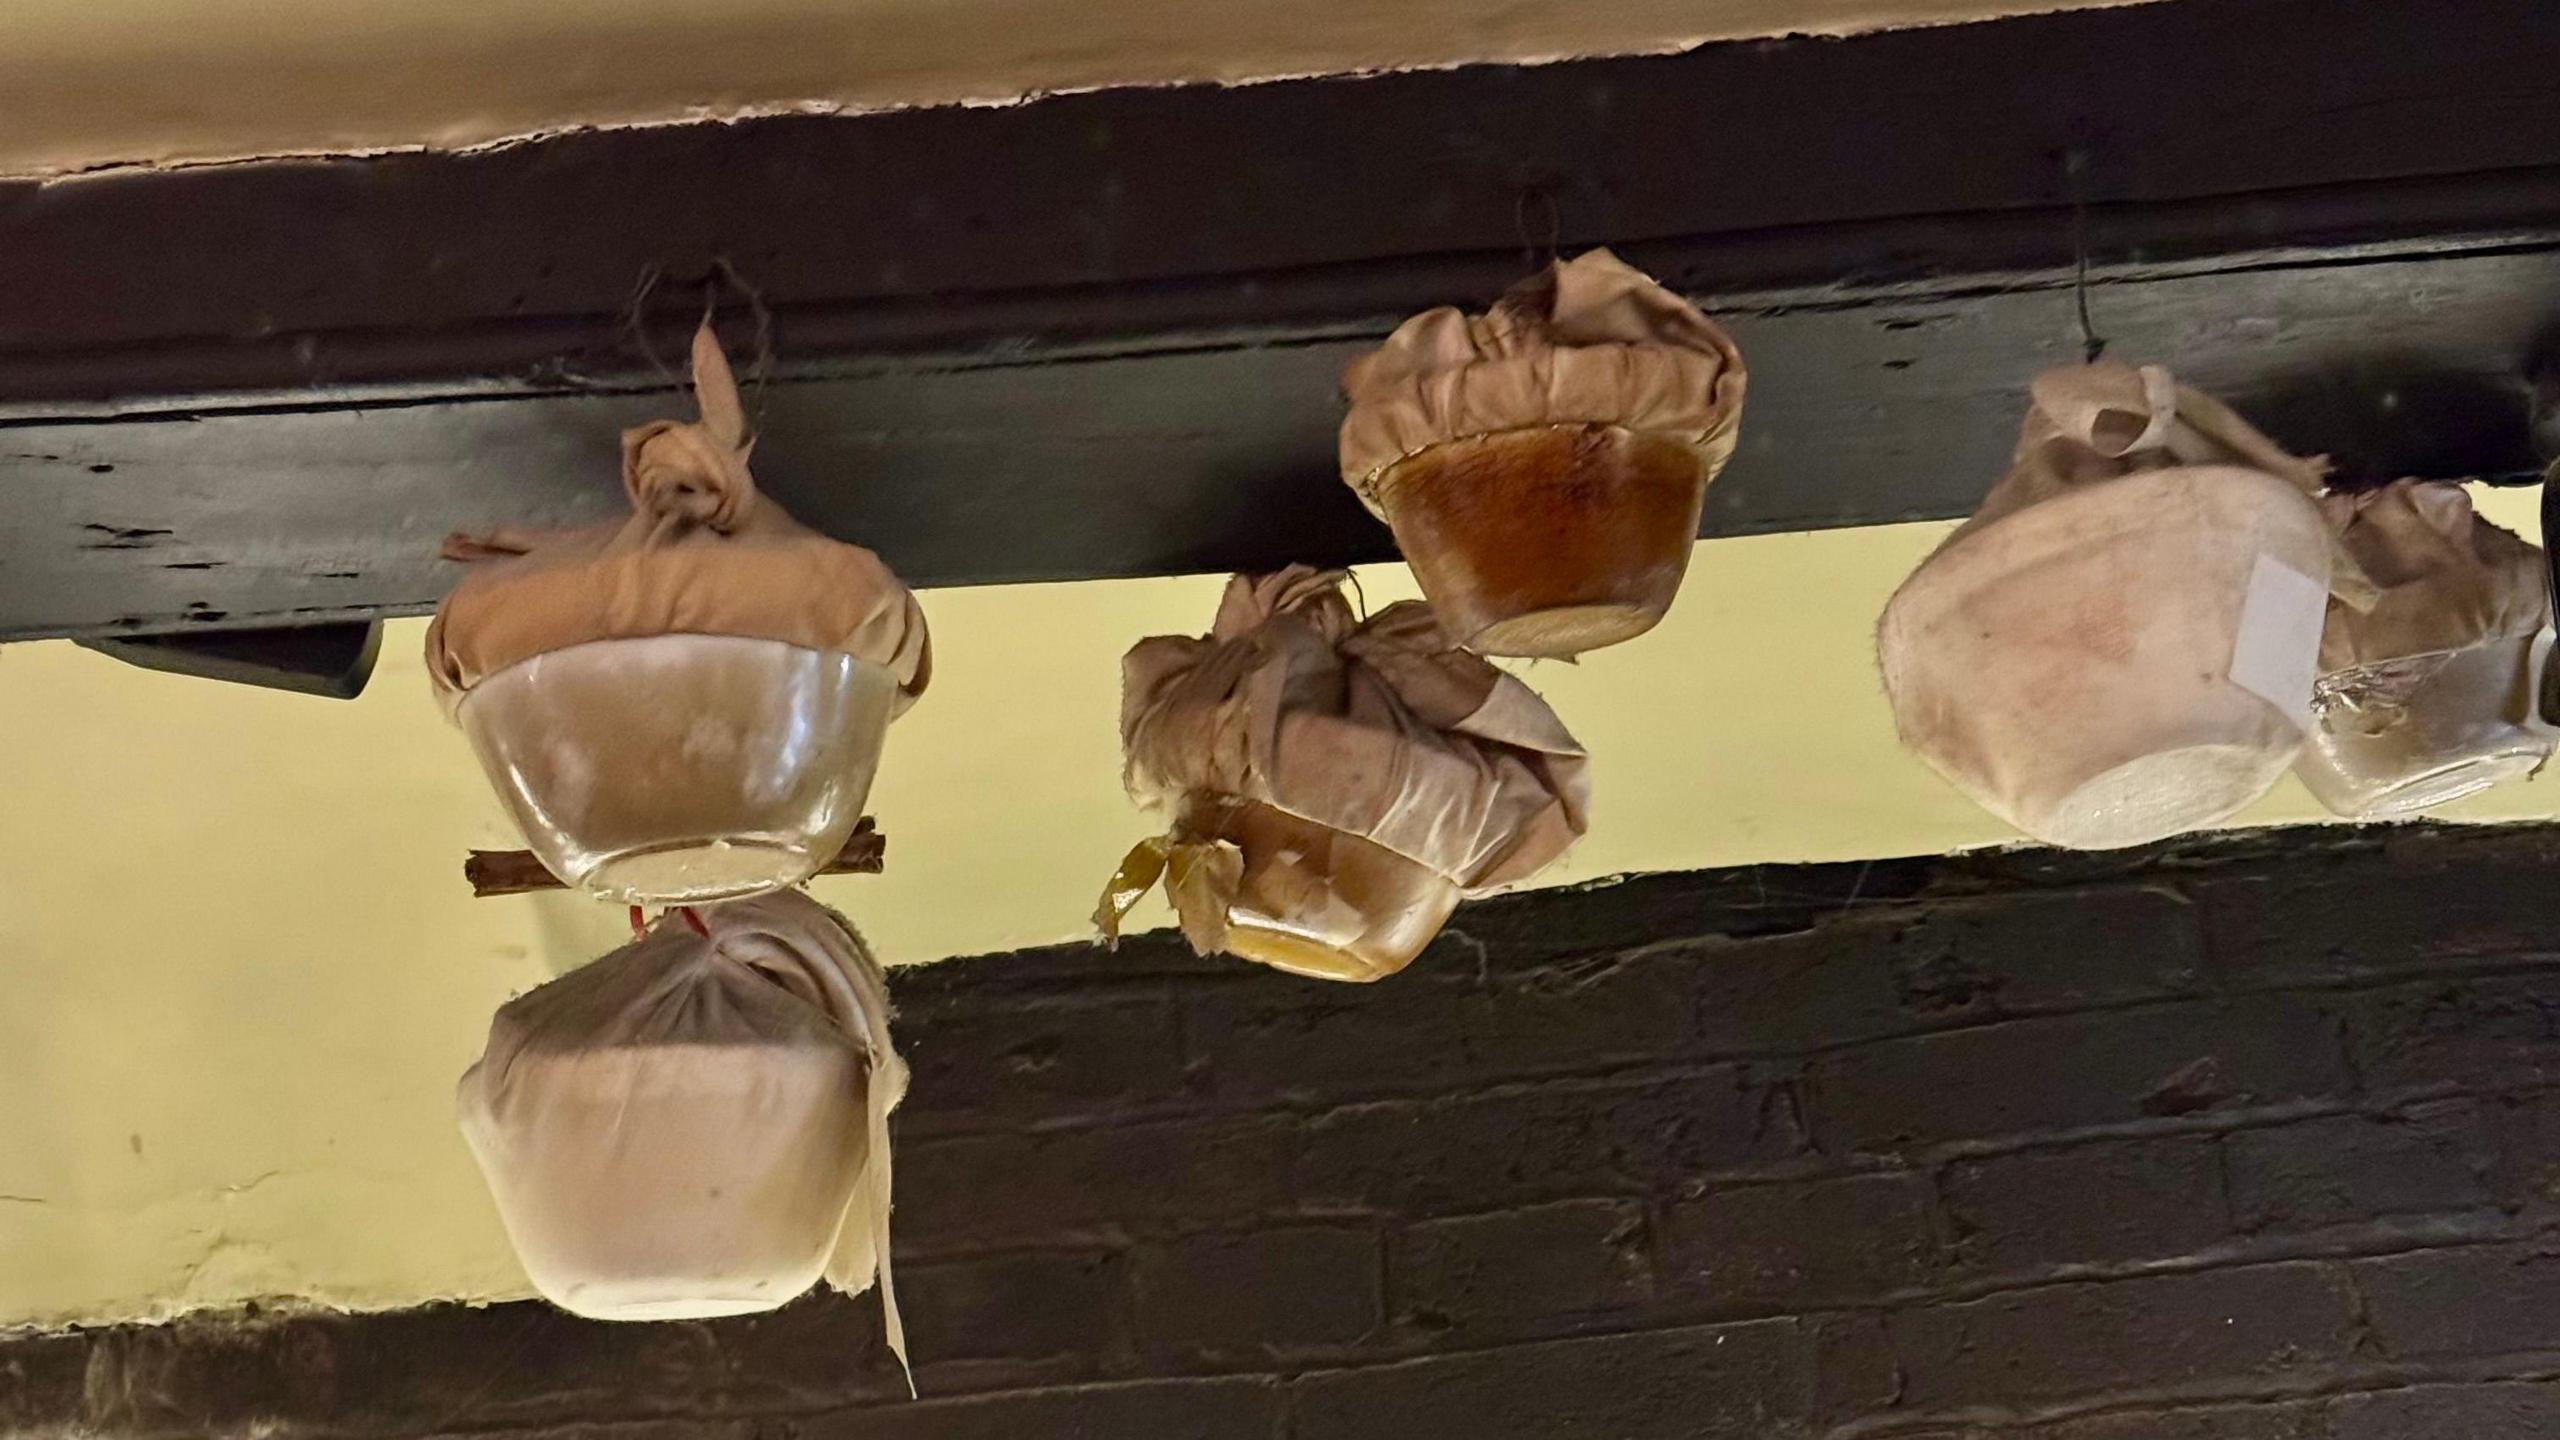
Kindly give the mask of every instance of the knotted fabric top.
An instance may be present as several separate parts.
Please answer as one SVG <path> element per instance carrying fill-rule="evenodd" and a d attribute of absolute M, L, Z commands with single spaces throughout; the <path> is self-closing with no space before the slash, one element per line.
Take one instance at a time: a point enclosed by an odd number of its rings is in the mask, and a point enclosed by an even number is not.
<path fill-rule="evenodd" d="M 1979 507 L 1921 568 L 1924 574 L 1939 557 L 1980 536 L 2002 519 L 2040 503 L 2114 480 L 2181 467 L 2245 469 L 2276 477 L 2319 503 L 2329 467 L 2326 457 L 2296 458 L 2217 398 L 2179 382 L 2164 367 L 2098 362 L 2047 370 L 2030 382 L 2031 403 L 2010 468 L 1986 495 Z M 2346 513 L 2323 511 L 2333 535 L 2328 586 L 2339 604 L 2359 611 L 2372 605 L 2376 591 L 2349 549 L 2335 539 Z"/>
<path fill-rule="evenodd" d="M 1951 548 L 2014 512 L 2087 486 L 2176 466 L 2228 466 L 2259 471 L 2277 477 L 2310 496 L 2321 491 L 2329 467 L 2325 457 L 2301 458 L 2291 455 L 2216 398 L 2179 382 L 2163 367 L 2100 362 L 2047 370 L 2030 382 L 2030 405 L 2009 471 L 1994 485 L 1972 517 L 1947 542 Z"/>
<path fill-rule="evenodd" d="M 1427 605 L 1405 601 L 1359 623 L 1341 592 L 1346 573 L 1294 566 L 1274 574 L 1230 580 L 1210 636 L 1144 639 L 1124 658 L 1122 728 L 1130 793 L 1144 804 L 1172 803 L 1195 793 L 1259 800 L 1292 815 L 1370 840 L 1477 892 L 1524 879 L 1559 857 L 1587 828 L 1588 777 L 1586 755 L 1543 700 L 1520 681 L 1449 641 Z"/>
<path fill-rule="evenodd" d="M 1499 431 L 1560 424 L 1607 424 L 1670 436 L 1706 451 L 1710 477 L 1731 457 L 1736 441 L 1747 376 L 1740 352 L 1726 331 L 1688 302 L 1602 248 L 1547 268 L 1516 286 L 1480 317 L 1446 306 L 1410 318 L 1379 349 L 1350 362 L 1342 380 L 1350 407 L 1339 436 L 1341 475 L 1374 511 L 1381 510 L 1375 482 L 1393 464 L 1436 443 Z"/>
<path fill-rule="evenodd" d="M 440 606 L 426 638 L 429 675 L 448 707 L 483 678 L 526 658 L 593 641 L 681 634 L 739 636 L 845 652 L 892 669 L 907 703 L 930 679 L 930 646 L 923 615 L 912 594 L 875 554 L 804 527 L 758 490 L 747 466 L 752 440 L 731 370 L 707 323 L 694 336 L 692 357 L 699 421 L 654 421 L 623 433 L 622 478 L 633 512 L 626 520 L 580 529 L 547 532 L 505 528 L 449 535 L 443 554 L 474 566 Z"/>

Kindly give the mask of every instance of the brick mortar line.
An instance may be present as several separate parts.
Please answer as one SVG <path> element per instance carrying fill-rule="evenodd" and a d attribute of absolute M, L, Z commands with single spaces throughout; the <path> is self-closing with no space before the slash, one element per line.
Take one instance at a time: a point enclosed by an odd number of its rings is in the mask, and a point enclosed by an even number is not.
<path fill-rule="evenodd" d="M 2476 1229 L 2437 1229 L 2427 1219 L 2409 1219 L 2404 1230 L 2351 1234 L 2333 1230 L 2285 1238 L 2289 1242 L 2254 1251 L 2244 1241 L 2159 1260 L 2058 1267 L 2050 1272 L 2013 1272 L 1938 1288 L 1912 1287 L 1860 1297 L 1834 1297 L 1796 1308 L 1742 1308 L 1719 1311 L 1675 1302 L 1628 1305 L 1612 1323 L 1561 1335 L 1515 1334 L 1487 1341 L 1390 1350 L 1380 1345 L 1372 1355 L 1342 1354 L 1344 1347 L 1309 1347 L 1276 1369 L 1202 1368 L 1117 1377 L 1105 1383 L 1131 1384 L 1149 1380 L 1296 1379 L 1574 1342 L 1765 1324 L 1892 1316 L 2045 1291 L 2106 1288 L 2149 1280 L 2299 1267 L 2339 1267 L 2412 1255 L 2451 1254 L 2517 1245 L 2560 1234 L 2560 1213 Z M 1030 1384 L 968 1394 L 1028 1393 L 1057 1387 Z M 2448 1217 L 2476 1212 L 2440 1212 Z"/>
<path fill-rule="evenodd" d="M 1560 1084 L 1610 1084 L 1698 1077 L 1702 1071 L 1752 1065 L 1775 1066 L 1826 1059 L 1872 1048 L 1943 1036 L 1979 1034 L 2011 1026 L 2065 1019 L 2110 1017 L 2240 1000 L 2293 996 L 2353 996 L 2395 989 L 2560 971 L 2560 956 L 2552 959 L 2420 972 L 2392 972 L 2366 983 L 2346 982 L 2212 988 L 2067 1009 L 2026 1008 L 1952 1025 L 1897 1031 L 1787 1050 L 1677 1050 L 1665 1055 L 1599 1066 L 1507 1073 L 1500 1079 L 1466 1090 L 1383 1087 L 1342 1098 L 1227 1102 L 1185 1098 L 1108 1110 L 1080 1111 L 1026 1122 L 938 1126 L 914 1137 L 918 1141 L 1007 1138 L 1098 1131 L 1189 1120 L 1241 1119 L 1262 1116 L 1316 1119 L 1358 1107 L 1499 1095 Z M 1190 1051 L 1190 1018 L 1177 996 L 1175 1026 L 1183 1043 L 1177 1073 L 1190 1074 L 1215 1057 Z"/>
<path fill-rule="evenodd" d="M 1900 1160 L 1850 1167 L 1797 1168 L 1781 1163 L 1754 1169 L 1705 1172 L 1674 1191 L 1635 1188 L 1544 1193 L 1486 1205 L 1405 1212 L 1365 1206 L 1292 1203 L 1242 1216 L 1223 1216 L 1190 1224 L 1177 1217 L 1154 1225 L 1107 1221 L 1085 1229 L 1065 1229 L 1044 1237 L 1011 1237 L 985 1243 L 928 1241 L 900 1251 L 902 1262 L 922 1264 L 1006 1256 L 1114 1250 L 1203 1235 L 1247 1235 L 1278 1228 L 1317 1226 L 1356 1228 L 1383 1220 L 1395 1225 L 1492 1218 L 1532 1208 L 1587 1201 L 1680 1202 L 1710 1193 L 1903 1175 L 1923 1179 L 1948 1165 L 2057 1151 L 2110 1142 L 2189 1138 L 2216 1139 L 2322 1120 L 2365 1119 L 2387 1124 L 2401 1119 L 2400 1111 L 2450 1099 L 2493 1104 L 2509 1098 L 2537 1098 L 2560 1091 L 2559 1084 L 2530 1091 L 2486 1094 L 2428 1089 L 2373 1108 L 2309 1103 L 2204 1120 L 2182 1117 L 1980 1142 L 1956 1142 Z"/>
<path fill-rule="evenodd" d="M 1718 1312 L 1672 1301 L 1637 1302 L 1620 1308 L 1676 1318 L 1676 1324 L 1717 1324 L 1970 1303 L 2000 1295 L 2085 1285 L 2105 1285 L 2152 1278 L 2333 1261 L 2348 1262 L 2522 1244 L 2560 1234 L 2560 1209 L 2526 1213 L 2494 1205 L 2416 1212 L 2263 1236 L 2244 1233 L 2183 1254 L 2143 1260 L 2075 1262 L 1974 1276 L 1939 1286 L 1912 1286 L 1849 1298 L 1836 1297 L 1812 1309 L 1744 1309 Z M 966 1254 L 900 1254 L 898 1263 L 922 1270 L 957 1261 L 1079 1256 L 1096 1252 L 1127 1253 L 1155 1242 L 1150 1238 L 1009 1246 Z M 1594 1196 L 1401 1223 L 1390 1217 L 1382 1248 L 1412 1224 L 1495 1218 L 1558 1204 L 1639 1202 L 1621 1196 Z M 1263 1228 L 1196 1230 L 1185 1237 L 1269 1233 Z M 1368 1227 L 1345 1222 L 1334 1228 L 1370 1234 Z"/>
<path fill-rule="evenodd" d="M 1549 1336 L 1517 1336 L 1493 1342 L 1363 1356 L 1316 1358 L 1280 1369 L 1192 1370 L 1016 1385 L 924 1395 L 922 1401 L 941 1404 L 993 1403 L 1009 1398 L 1147 1388 L 1269 1388 L 1281 1394 L 1284 1411 L 1292 1409 L 1296 1387 L 1309 1380 L 1557 1345 L 1786 1323 L 1807 1337 L 1821 1321 L 1893 1314 L 1937 1304 L 1963 1304 L 2000 1294 L 2125 1283 L 2167 1274 L 2225 1273 L 2333 1261 L 2384 1259 L 2398 1255 L 2466 1250 L 2515 1243 L 2560 1229 L 2557 1217 L 2511 1235 L 2345 1252 L 2264 1257 L 2180 1268 L 2127 1266 L 2123 1274 L 2042 1279 L 1961 1297 L 1954 1292 L 1902 1292 L 1894 1298 L 1704 1319 L 1680 1312 L 1652 1317 L 1654 1322 Z M 2016 1428 L 2146 1406 L 2195 1405 L 2261 1398 L 2271 1403 L 2329 1393 L 2226 1390 L 2165 1387 L 2068 1397 L 2034 1408 L 1971 1407 L 1862 1417 L 1828 1431 L 1825 1440 L 1854 1440 L 1949 1424 Z M 586 1422 L 611 1427 L 674 1423 L 791 1421 L 838 1413 L 892 1409 L 909 1402 L 886 1396 L 857 1398 L 814 1405 L 640 1413 Z M 2338 1394 L 2434 1383 L 2467 1383 L 2448 1366 L 2386 1361 L 2324 1368 L 2337 1375 L 2413 1375 L 2381 1386 L 2349 1385 Z M 522 1420 L 475 1425 L 446 1420 L 431 1428 L 386 1430 L 381 1440 L 429 1440 L 433 1437 L 505 1435 L 529 1430 Z M 2522 1350 L 2514 1355 L 2554 1357 L 2548 1378 L 2560 1378 L 2560 1352 Z M 2545 1372 L 2487 1377 L 2520 1380 L 2546 1378 Z M 557 1428 L 555 1422 L 535 1421 L 533 1432 Z"/>
<path fill-rule="evenodd" d="M 1380 1364 L 1489 1352 L 1574 1339 L 1633 1336 L 1664 1331 L 1903 1314 L 2037 1292 L 2112 1287 L 2153 1279 L 2225 1274 L 2298 1266 L 2340 1266 L 2417 1255 L 2465 1252 L 2528 1243 L 2560 1232 L 2560 1214 L 2495 1228 L 2354 1236 L 2337 1233 L 2291 1237 L 2302 1243 L 2254 1251 L 2237 1244 L 2151 1261 L 2065 1266 L 2046 1272 L 2012 1272 L 1935 1288 L 1911 1287 L 1859 1297 L 1828 1297 L 1818 1304 L 1789 1309 L 1749 1307 L 1719 1311 L 1676 1302 L 1628 1306 L 1630 1324 L 1552 1336 L 1521 1335 L 1481 1344 L 1402 1352 L 1377 1358 Z M 1373 1366 L 1325 1361 L 1319 1369 L 1359 1369 Z"/>
<path fill-rule="evenodd" d="M 455 1436 L 500 1437 L 520 1434 L 556 1436 L 564 1432 L 609 1434 L 616 1429 L 689 1424 L 728 1424 L 753 1431 L 767 1423 L 803 1421 L 837 1414 L 878 1412 L 919 1405 L 970 1405 L 1037 1396 L 1070 1396 L 1099 1391 L 1125 1391 L 1156 1387 L 1175 1389 L 1265 1389 L 1280 1393 L 1284 1406 L 1289 1377 L 1264 1373 L 1148 1376 L 1060 1382 L 945 1395 L 924 1394 L 911 1400 L 902 1395 L 764 1410 L 678 1410 L 605 1418 L 453 1425 L 422 1429 L 400 1427 L 370 1434 L 366 1440 L 440 1440 Z M 291 1428 L 253 1421 L 243 1428 L 244 1434 L 295 1434 Z M 66 1436 L 86 1436 L 87 1417 L 65 1432 Z"/>
<path fill-rule="evenodd" d="M 2339 1227 L 2284 1236 L 2270 1243 L 2244 1238 L 2192 1251 L 2185 1255 L 2142 1261 L 2062 1265 L 2043 1272 L 2014 1271 L 1939 1288 L 1910 1287 L 1838 1305 L 1823 1313 L 1854 1313 L 1872 1310 L 1894 1313 L 2048 1290 L 2126 1284 L 2152 1278 L 2216 1274 L 2288 1266 L 2385 1260 L 2408 1255 L 2469 1251 L 2521 1244 L 2560 1233 L 2560 1214 L 2469 1226 L 2462 1219 L 2484 1215 L 2481 1209 L 2436 1212 L 2399 1221 L 2375 1220 L 2362 1227 Z"/>
<path fill-rule="evenodd" d="M 1878 1413 L 1842 1422 L 1821 1433 L 1823 1440 L 1887 1440 L 1894 1435 L 1942 1431 L 1951 1426 L 2004 1432 L 2123 1415 L 2174 1415 L 2183 1411 L 2237 1408 L 2267 1408 L 2436 1387 L 2560 1383 L 2560 1351 L 2528 1350 L 2475 1358 L 2470 1363 L 2447 1362 L 2320 1366 L 2298 1372 L 2299 1382 L 2265 1376 L 2252 1389 L 2207 1382 L 2132 1390 L 2033 1407 L 1965 1406 L 1897 1415 Z M 2521 1369 L 2493 1368 L 2522 1362 Z"/>
<path fill-rule="evenodd" d="M 2278 1129 L 2320 1120 L 2363 1119 L 2386 1124 L 2404 1120 L 2407 1111 L 2453 1100 L 2494 1104 L 2560 1095 L 2560 1079 L 2488 1092 L 2449 1085 L 2404 1088 L 2354 1100 L 2309 1100 L 2190 1115 L 2155 1117 L 1943 1142 L 1890 1154 L 1862 1152 L 1695 1172 L 1669 1196 L 1687 1200 L 1711 1190 L 1743 1190 L 1900 1174 L 1919 1176 L 1947 1165 L 2074 1149 L 2104 1143 L 2186 1138 L 2215 1138 Z M 1185 1226 L 1177 1219 L 1163 1229 L 1130 1228 L 1126 1221 L 1108 1221 L 1087 1230 L 1060 1230 L 1055 1240 L 1008 1239 L 986 1244 L 924 1245 L 911 1252 L 918 1261 L 1101 1248 L 1173 1235 L 1255 1232 L 1272 1222 L 1352 1225 L 1381 1218 L 1403 1222 L 1455 1220 L 1507 1214 L 1527 1207 L 1583 1200 L 1644 1200 L 1667 1192 L 1633 1187 L 1619 1190 L 1574 1190 L 1476 1206 L 1403 1212 L 1358 1205 L 1308 1204 L 1293 1197 L 1242 1222 L 1228 1216 Z M 918 1143 L 990 1137 L 918 1137 Z M 1402 1102 L 1361 1102 L 1338 1110 Z"/>

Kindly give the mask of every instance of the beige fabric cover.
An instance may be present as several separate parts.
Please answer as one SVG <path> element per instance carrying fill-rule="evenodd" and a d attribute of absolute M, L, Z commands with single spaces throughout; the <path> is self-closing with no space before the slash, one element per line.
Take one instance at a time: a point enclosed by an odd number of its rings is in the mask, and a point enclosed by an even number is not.
<path fill-rule="evenodd" d="M 515 999 L 496 1012 L 482 1057 L 459 1082 L 458 1117 L 528 1274 L 543 1295 L 568 1310 L 599 1319 L 683 1318 L 770 1309 L 788 1302 L 821 1276 L 851 1294 L 879 1281 L 890 1344 L 904 1363 L 904 1337 L 887 1260 L 892 1163 L 887 1117 L 904 1096 L 908 1071 L 890 1043 L 888 999 L 880 966 L 843 917 L 795 890 L 695 910 L 708 939 L 672 912 L 634 943 Z"/>
<path fill-rule="evenodd" d="M 2287 455 L 2219 402 L 2178 383 L 2163 369 L 2109 363 L 2059 369 L 2038 377 L 2013 465 L 1971 518 L 1897 591 L 1879 623 L 1879 655 L 1899 731 L 1906 744 L 1981 805 L 2039 840 L 2088 849 L 2143 843 L 2222 819 L 2269 789 L 2300 751 L 2328 594 L 2369 598 L 2352 563 L 2333 563 L 2334 541 L 2313 495 L 2325 465 Z"/>
<path fill-rule="evenodd" d="M 1562 855 L 1587 829 L 1588 780 L 1586 755 L 1546 704 L 1521 681 L 1447 641 L 1428 606 L 1404 601 L 1358 623 L 1342 591 L 1346 573 L 1295 566 L 1273 574 L 1232 578 L 1209 636 L 1144 639 L 1124 657 L 1122 729 L 1129 792 L 1145 806 L 1176 806 L 1192 795 L 1253 799 L 1324 827 L 1362 837 L 1478 893 L 1524 879 Z M 1236 867 L 1209 856 L 1175 856 L 1175 899 L 1195 940 L 1205 933 L 1193 923 L 1231 903 Z"/>
<path fill-rule="evenodd" d="M 1378 350 L 1350 362 L 1343 381 L 1350 406 L 1339 436 L 1341 474 L 1376 514 L 1385 515 L 1374 482 L 1395 462 L 1443 441 L 1513 429 L 1561 424 L 1608 424 L 1671 436 L 1707 451 L 1710 478 L 1729 459 L 1735 446 L 1747 379 L 1741 354 L 1727 333 L 1698 309 L 1603 248 L 1551 266 L 1513 288 L 1482 317 L 1444 306 L 1410 318 Z"/>
<path fill-rule="evenodd" d="M 2403 480 L 2371 491 L 2323 496 L 2321 503 L 2340 535 L 2340 543 L 2371 583 L 2374 594 L 2365 607 L 2332 603 L 2322 641 L 2321 668 L 2324 675 L 2420 655 L 2463 649 L 2486 641 L 2527 639 L 2544 625 L 2548 612 L 2547 583 L 2541 548 L 2477 516 L 2468 493 L 2459 483 Z"/>
<path fill-rule="evenodd" d="M 2457 483 L 2404 480 L 2373 490 L 2322 499 L 2343 547 L 2377 589 L 2369 608 L 2332 603 L 2323 636 L 2314 739 L 2298 768 L 2315 795 L 2340 814 L 2361 818 L 2414 813 L 2531 769 L 2550 753 L 2552 734 L 2537 723 L 2530 683 L 2532 641 L 2549 616 L 2547 574 L 2541 549 L 2478 517 L 2465 490 Z"/>
<path fill-rule="evenodd" d="M 2325 484 L 2327 461 L 2292 457 L 2216 398 L 2181 384 L 2164 367 L 2102 362 L 2047 370 L 2030 383 L 2030 405 L 2010 469 L 1991 490 L 1973 516 L 1948 541 L 1942 553 L 2014 512 L 2103 482 L 2180 465 L 2230 466 L 2260 471 L 2286 481 L 2309 497 Z"/>
<path fill-rule="evenodd" d="M 906 703 L 925 688 L 931 668 L 925 619 L 912 594 L 872 552 L 811 531 L 759 493 L 746 464 L 752 443 L 734 377 L 707 324 L 693 341 L 694 384 L 702 418 L 697 422 L 658 421 L 627 431 L 622 436 L 622 480 L 633 511 L 629 519 L 580 530 L 542 532 L 505 528 L 450 536 L 444 554 L 474 566 L 438 609 L 426 641 L 429 673 L 447 707 L 482 678 L 526 658 L 593 641 L 671 634 L 705 634 L 767 639 L 854 655 L 892 669 Z"/>

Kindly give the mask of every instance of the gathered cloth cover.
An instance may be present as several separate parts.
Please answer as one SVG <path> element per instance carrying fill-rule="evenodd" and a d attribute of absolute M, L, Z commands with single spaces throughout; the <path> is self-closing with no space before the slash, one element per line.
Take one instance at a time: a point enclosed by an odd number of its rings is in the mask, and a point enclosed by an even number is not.
<path fill-rule="evenodd" d="M 2546 623 L 2550 601 L 2542 549 L 2478 516 L 2464 487 L 2454 482 L 2403 480 L 2373 490 L 2325 495 L 2321 503 L 2339 530 L 2341 545 L 2371 583 L 2373 595 L 2361 605 L 2331 604 L 2321 646 L 2321 672 L 2326 677 L 2414 657 L 2461 650 L 2487 641 L 2529 638 Z"/>
<path fill-rule="evenodd" d="M 759 491 L 747 467 L 752 441 L 731 369 L 707 324 L 693 337 L 692 358 L 699 422 L 657 421 L 623 432 L 622 471 L 631 517 L 578 530 L 532 531 L 505 527 L 448 536 L 443 553 L 473 567 L 439 607 L 425 642 L 430 677 L 448 711 L 482 678 L 531 657 L 595 641 L 683 634 L 765 639 L 847 654 L 888 668 L 898 680 L 901 710 L 930 680 L 930 648 L 924 617 L 912 594 L 874 553 L 809 530 Z"/>
<path fill-rule="evenodd" d="M 1351 406 L 1339 434 L 1340 474 L 1377 515 L 1387 514 L 1376 485 L 1388 467 L 1437 443 L 1511 430 L 1565 424 L 1607 424 L 1675 439 L 1706 453 L 1708 475 L 1722 468 L 1735 448 L 1747 380 L 1741 353 L 1724 329 L 1685 300 L 1605 249 L 1596 249 L 1523 280 L 1481 317 L 1444 306 L 1407 319 L 1379 349 L 1350 362 L 1342 382 Z"/>
<path fill-rule="evenodd" d="M 599 1319 L 687 1318 L 774 1309 L 823 1277 L 849 1294 L 879 1283 L 890 1347 L 905 1364 L 904 1336 L 890 1270 L 891 1149 L 887 1118 L 904 1096 L 908 1071 L 889 1040 L 890 1009 L 881 967 L 844 917 L 795 890 L 667 915 L 633 944 L 510 1001 L 493 1018 L 483 1056 L 459 1082 L 459 1121 L 531 1280 L 545 1297 L 573 1312 Z"/>
<path fill-rule="evenodd" d="M 1294 566 L 1274 574 L 1231 578 L 1209 636 L 1143 639 L 1123 659 L 1122 731 L 1128 792 L 1143 805 L 1169 807 L 1202 795 L 1257 801 L 1321 827 L 1362 838 L 1435 872 L 1471 895 L 1525 879 L 1561 856 L 1587 829 L 1588 781 L 1586 755 L 1543 700 L 1520 681 L 1447 640 L 1428 606 L 1403 601 L 1360 623 L 1342 593 L 1346 573 Z M 1232 846 L 1179 833 L 1139 847 L 1098 917 L 1108 932 L 1169 864 L 1184 932 L 1203 953 L 1220 949 L 1240 870 Z"/>
<path fill-rule="evenodd" d="M 2332 594 L 2353 607 L 2370 603 L 2370 589 L 2337 544 L 2316 500 L 2326 462 L 2290 456 L 2224 405 L 2156 368 L 2104 363 L 2050 370 L 2031 384 L 2032 402 L 2011 467 L 1974 515 L 1903 584 L 1883 613 L 1877 640 L 1885 685 L 1903 742 L 1983 807 L 2035 838 L 2084 849 L 2140 844 L 2225 818 L 2272 787 L 2300 750 L 2316 677 L 2321 626 Z"/>
<path fill-rule="evenodd" d="M 2479 517 L 2459 483 L 2404 479 L 2373 490 L 2326 495 L 2321 502 L 2348 553 L 2375 589 L 2369 605 L 2330 604 L 2322 641 L 2315 710 L 2320 732 L 2300 768 L 2322 802 L 2349 815 L 2400 813 L 2438 803 L 2530 767 L 2549 751 L 2551 735 L 2533 720 L 2534 700 L 2527 685 L 2530 646 L 2549 614 L 2548 578 L 2542 549 Z"/>

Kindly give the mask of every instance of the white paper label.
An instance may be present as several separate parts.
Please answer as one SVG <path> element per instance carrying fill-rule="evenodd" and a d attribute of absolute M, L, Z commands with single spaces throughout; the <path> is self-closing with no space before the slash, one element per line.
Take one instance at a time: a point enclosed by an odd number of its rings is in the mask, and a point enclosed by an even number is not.
<path fill-rule="evenodd" d="M 2252 571 L 2228 672 L 2231 682 L 2274 705 L 2299 725 L 2308 726 L 2328 597 L 2326 585 L 2261 552 Z"/>

